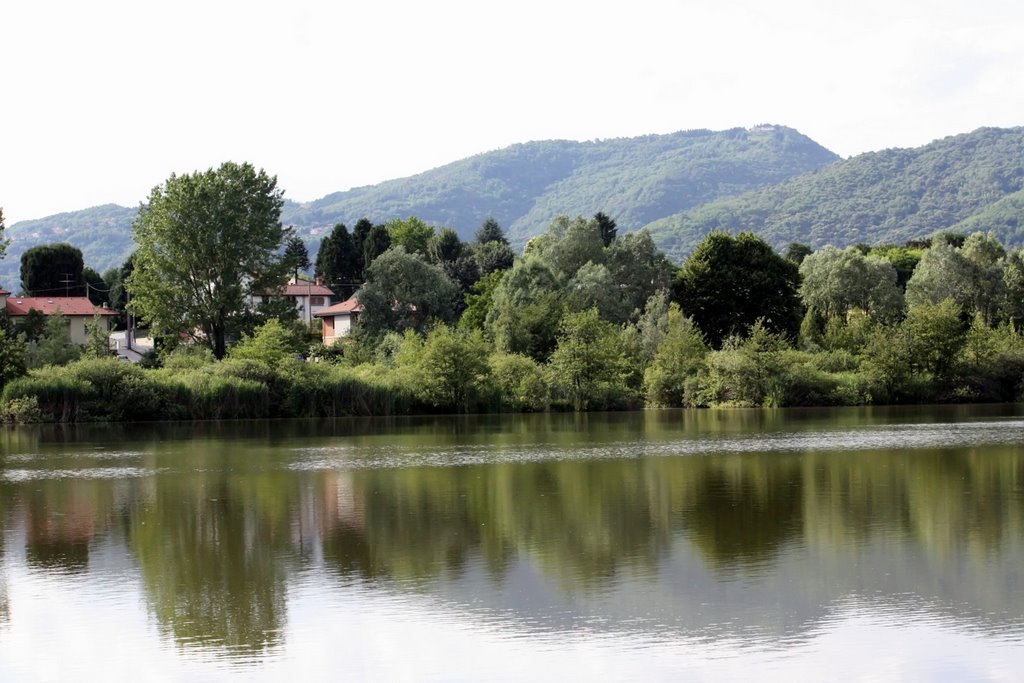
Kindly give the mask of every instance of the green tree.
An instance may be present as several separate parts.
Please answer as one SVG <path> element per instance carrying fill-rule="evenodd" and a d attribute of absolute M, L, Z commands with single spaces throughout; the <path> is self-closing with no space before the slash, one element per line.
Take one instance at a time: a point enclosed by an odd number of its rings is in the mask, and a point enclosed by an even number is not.
<path fill-rule="evenodd" d="M 962 318 L 962 309 L 953 299 L 946 299 L 937 304 L 923 303 L 910 308 L 902 327 L 906 335 L 908 357 L 911 368 L 930 373 L 941 379 L 947 378 L 959 352 L 964 345 L 967 331 Z"/>
<path fill-rule="evenodd" d="M 493 272 L 506 270 L 514 266 L 515 254 L 507 244 L 497 241 L 490 241 L 483 243 L 475 243 L 471 245 L 471 252 L 475 260 L 478 271 L 482 277 Z"/>
<path fill-rule="evenodd" d="M 606 251 L 606 262 L 614 287 L 605 294 L 619 300 L 620 318 L 608 317 L 614 322 L 622 323 L 639 315 L 650 297 L 660 290 L 666 290 L 671 286 L 676 268 L 656 246 L 648 231 L 642 230 L 618 237 Z"/>
<path fill-rule="evenodd" d="M 619 328 L 609 322 L 601 319 L 596 308 L 583 312 L 567 314 L 561 324 L 557 340 L 557 346 L 552 354 L 548 365 L 552 384 L 559 389 L 576 410 L 614 406 L 625 390 L 621 376 L 625 368 L 620 348 Z"/>
<path fill-rule="evenodd" d="M 433 323 L 454 323 L 460 292 L 459 287 L 437 266 L 429 263 L 418 253 L 409 254 L 401 245 L 390 249 L 372 262 L 366 273 L 366 282 L 357 294 L 364 310 L 359 319 L 364 331 L 373 338 L 389 331 L 403 332 L 409 328 L 422 333 Z"/>
<path fill-rule="evenodd" d="M 491 243 L 496 243 L 508 246 L 508 241 L 503 231 L 497 221 L 489 217 L 483 222 L 481 226 L 476 232 L 474 237 L 476 244 L 481 245 Z"/>
<path fill-rule="evenodd" d="M 375 225 L 370 228 L 362 242 L 363 246 L 363 277 L 364 281 L 366 277 L 366 272 L 377 257 L 384 253 L 390 248 L 392 243 L 390 235 L 386 227 L 379 225 Z"/>
<path fill-rule="evenodd" d="M 13 333 L 0 327 L 0 392 L 9 381 L 25 374 L 26 370 L 26 350 L 24 342 Z"/>
<path fill-rule="evenodd" d="M 470 329 L 484 329 L 488 313 L 492 306 L 495 292 L 504 277 L 504 271 L 497 271 L 488 274 L 472 285 L 469 292 L 464 297 L 465 307 L 458 323 L 459 327 Z"/>
<path fill-rule="evenodd" d="M 802 280 L 799 291 L 805 305 L 816 309 L 827 317 L 838 316 L 843 319 L 851 308 L 857 308 L 879 320 L 895 321 L 902 311 L 902 300 L 898 286 L 896 270 L 889 261 L 864 255 L 858 248 L 850 247 L 841 250 L 828 245 L 823 249 L 806 257 L 800 265 L 799 270 Z"/>
<path fill-rule="evenodd" d="M 964 240 L 960 248 L 946 240 L 935 240 L 931 248 L 924 253 L 916 270 L 907 285 L 907 304 L 912 307 L 925 303 L 937 304 L 946 299 L 953 299 L 964 311 L 981 313 L 987 323 L 991 324 L 1004 304 L 1005 288 L 1004 276 L 1005 253 L 1002 247 L 993 237 L 980 233 L 975 233 Z"/>
<path fill-rule="evenodd" d="M 531 358 L 518 354 L 496 352 L 489 357 L 491 377 L 498 392 L 503 408 L 519 411 L 541 411 L 547 409 L 550 401 L 550 394 L 541 366 Z"/>
<path fill-rule="evenodd" d="M 59 312 L 46 317 L 42 334 L 26 344 L 26 365 L 30 368 L 38 368 L 50 365 L 64 365 L 79 358 L 81 354 L 81 348 L 71 342 L 69 321 Z"/>
<path fill-rule="evenodd" d="M 599 264 L 604 262 L 604 248 L 600 230 L 595 220 L 589 220 L 579 217 L 573 219 L 561 214 L 553 220 L 547 232 L 531 240 L 527 245 L 526 254 L 544 259 L 563 283 L 571 279 L 582 266 L 589 262 Z"/>
<path fill-rule="evenodd" d="M 429 404 L 443 408 L 452 408 L 466 413 L 475 405 L 483 391 L 489 376 L 488 354 L 490 350 L 480 330 L 454 329 L 442 324 L 433 328 L 427 336 L 419 358 L 421 384 L 418 388 L 418 394 Z"/>
<path fill-rule="evenodd" d="M 712 232 L 705 237 L 679 270 L 674 287 L 674 295 L 685 313 L 693 318 L 710 345 L 717 349 L 729 335 L 745 335 L 759 318 L 767 330 L 795 338 L 801 321 L 801 306 L 797 294 L 799 274 L 796 264 L 777 255 L 767 243 L 752 233 L 744 232 L 734 237 L 726 232 Z"/>
<path fill-rule="evenodd" d="M 287 272 L 279 253 L 284 231 L 279 220 L 283 199 L 275 178 L 247 164 L 225 163 L 216 169 L 181 176 L 173 175 L 162 185 L 154 188 L 132 227 L 137 246 L 133 271 L 126 283 L 131 295 L 130 310 L 165 330 L 185 333 L 210 347 L 217 359 L 225 357 L 228 337 L 238 331 L 238 323 L 244 312 L 247 295 L 279 286 Z"/>
<path fill-rule="evenodd" d="M 252 336 L 246 335 L 230 350 L 229 357 L 233 359 L 252 360 L 276 368 L 280 367 L 283 362 L 294 357 L 301 344 L 301 340 L 297 340 L 294 330 L 285 327 L 279 320 L 272 318 L 254 330 Z"/>
<path fill-rule="evenodd" d="M 351 295 L 362 282 L 362 245 L 357 245 L 344 224 L 339 222 L 321 243 L 316 260 L 316 274 L 335 289 L 340 294 Z"/>
<path fill-rule="evenodd" d="M 708 349 L 698 328 L 689 318 L 684 317 L 677 304 L 672 303 L 669 310 L 667 330 L 664 339 L 658 346 L 651 363 L 644 375 L 644 384 L 648 403 L 655 406 L 677 407 L 694 404 L 695 381 L 698 373 L 702 368 Z"/>
<path fill-rule="evenodd" d="M 82 296 L 84 281 L 82 277 L 84 263 L 81 250 L 66 243 L 57 243 L 34 246 L 26 250 L 21 257 L 21 286 L 26 296 Z"/>
<path fill-rule="evenodd" d="M 423 256 L 429 256 L 430 241 L 434 236 L 434 227 L 413 215 L 405 219 L 394 219 L 385 223 L 390 239 L 390 244 L 404 247 L 407 253 L 417 253 Z"/>
<path fill-rule="evenodd" d="M 456 231 L 450 228 L 443 228 L 440 232 L 433 236 L 428 243 L 428 249 L 431 260 L 442 268 L 449 277 L 466 293 L 479 278 L 480 273 L 473 255 L 460 239 Z"/>
<path fill-rule="evenodd" d="M 545 361 L 555 346 L 555 340 L 565 301 L 556 278 L 549 267 L 542 259 L 531 255 L 517 262 L 504 276 L 494 291 L 492 308 L 487 314 L 486 329 L 500 351 L 527 355 L 538 361 Z"/>
<path fill-rule="evenodd" d="M 289 229 L 285 238 L 285 247 L 283 257 L 283 262 L 292 273 L 294 277 L 297 281 L 299 272 L 308 269 L 311 265 L 308 251 L 302 239 L 290 229 Z"/>
<path fill-rule="evenodd" d="M 805 258 L 813 253 L 813 251 L 810 245 L 797 242 L 791 242 L 787 247 L 783 257 L 801 266 Z"/>
<path fill-rule="evenodd" d="M 110 333 L 102 317 L 96 314 L 91 321 L 85 324 L 86 342 L 84 348 L 84 353 L 87 357 L 102 358 L 111 357 L 110 340 Z"/>
<path fill-rule="evenodd" d="M 593 219 L 597 226 L 604 247 L 609 248 L 616 239 L 617 229 L 616 222 L 608 216 L 602 212 L 599 212 L 594 215 Z"/>

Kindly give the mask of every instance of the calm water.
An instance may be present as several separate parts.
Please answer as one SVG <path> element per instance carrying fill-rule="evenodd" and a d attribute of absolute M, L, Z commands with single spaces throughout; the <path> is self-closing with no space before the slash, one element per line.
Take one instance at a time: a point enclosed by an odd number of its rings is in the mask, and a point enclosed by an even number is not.
<path fill-rule="evenodd" d="M 738 679 L 1021 680 L 1024 675 L 1024 406 L 961 408 L 664 412 L 619 414 L 17 429 L 0 432 L 0 680 L 452 680 L 709 680 Z"/>

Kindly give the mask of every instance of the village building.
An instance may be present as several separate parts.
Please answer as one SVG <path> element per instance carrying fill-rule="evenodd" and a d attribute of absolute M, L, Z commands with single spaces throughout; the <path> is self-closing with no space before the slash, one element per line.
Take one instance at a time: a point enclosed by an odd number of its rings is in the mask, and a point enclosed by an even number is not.
<path fill-rule="evenodd" d="M 364 309 L 355 295 L 345 301 L 323 309 L 314 315 L 322 320 L 322 341 L 324 345 L 330 345 L 336 343 L 340 338 L 350 335 L 358 316 Z"/>
<path fill-rule="evenodd" d="M 101 329 L 110 331 L 118 312 L 94 304 L 86 297 L 12 297 L 8 291 L 0 288 L 0 302 L 11 321 L 16 323 L 28 315 L 30 311 L 35 310 L 46 316 L 50 316 L 60 313 L 68 322 L 71 341 L 76 344 L 85 344 L 88 338 L 86 326 L 98 316 Z"/>
<path fill-rule="evenodd" d="M 332 290 L 323 284 L 321 278 L 317 277 L 315 282 L 300 280 L 293 277 L 283 289 L 263 292 L 252 295 L 250 302 L 254 307 L 267 300 L 282 296 L 292 301 L 299 313 L 300 319 L 308 325 L 312 325 L 318 313 L 331 305 L 331 298 L 336 295 Z"/>

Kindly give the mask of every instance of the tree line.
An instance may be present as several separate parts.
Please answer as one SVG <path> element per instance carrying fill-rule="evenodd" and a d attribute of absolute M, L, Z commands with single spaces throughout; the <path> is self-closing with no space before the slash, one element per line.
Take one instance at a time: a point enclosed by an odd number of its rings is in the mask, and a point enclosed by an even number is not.
<path fill-rule="evenodd" d="M 115 302 L 148 323 L 161 342 L 144 371 L 110 370 L 113 383 L 101 392 L 94 387 L 97 366 L 31 369 L 14 361 L 3 366 L 4 402 L 40 419 L 63 419 L 70 411 L 38 402 L 41 396 L 56 396 L 60 378 L 74 378 L 83 395 L 77 418 L 113 419 L 95 398 L 121 382 L 136 387 L 150 383 L 147 409 L 132 417 L 203 417 L 206 391 L 232 396 L 214 410 L 218 416 L 297 416 L 407 412 L 634 408 L 644 406 L 712 406 L 851 405 L 901 402 L 1018 400 L 1024 375 L 1024 341 L 1018 331 L 1024 312 L 1024 253 L 1007 250 L 988 233 L 946 234 L 902 244 L 819 249 L 794 243 L 781 255 L 754 233 L 711 232 L 679 266 L 669 261 L 645 230 L 619 235 L 614 219 L 600 212 L 589 218 L 561 216 L 515 255 L 498 223 L 488 218 L 470 241 L 413 217 L 376 224 L 365 218 L 352 227 L 336 224 L 311 260 L 302 241 L 279 221 L 282 196 L 275 179 L 248 165 L 225 164 L 216 170 L 171 178 L 152 192 L 133 226 L 138 249 L 117 275 L 131 302 Z M 319 332 L 304 327 L 288 301 L 249 306 L 250 297 L 310 268 L 343 297 L 354 293 L 364 308 L 353 334 L 328 347 L 318 342 Z M 7 327 L 5 356 L 18 356 L 17 337 Z M 175 396 L 192 407 L 174 406 Z"/>

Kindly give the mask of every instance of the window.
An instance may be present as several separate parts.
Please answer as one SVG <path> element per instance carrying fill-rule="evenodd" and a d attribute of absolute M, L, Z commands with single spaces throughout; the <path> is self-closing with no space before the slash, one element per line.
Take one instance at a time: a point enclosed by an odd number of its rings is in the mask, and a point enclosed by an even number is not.
<path fill-rule="evenodd" d="M 323 296 L 312 296 L 310 299 L 310 306 L 324 306 L 325 301 Z"/>

